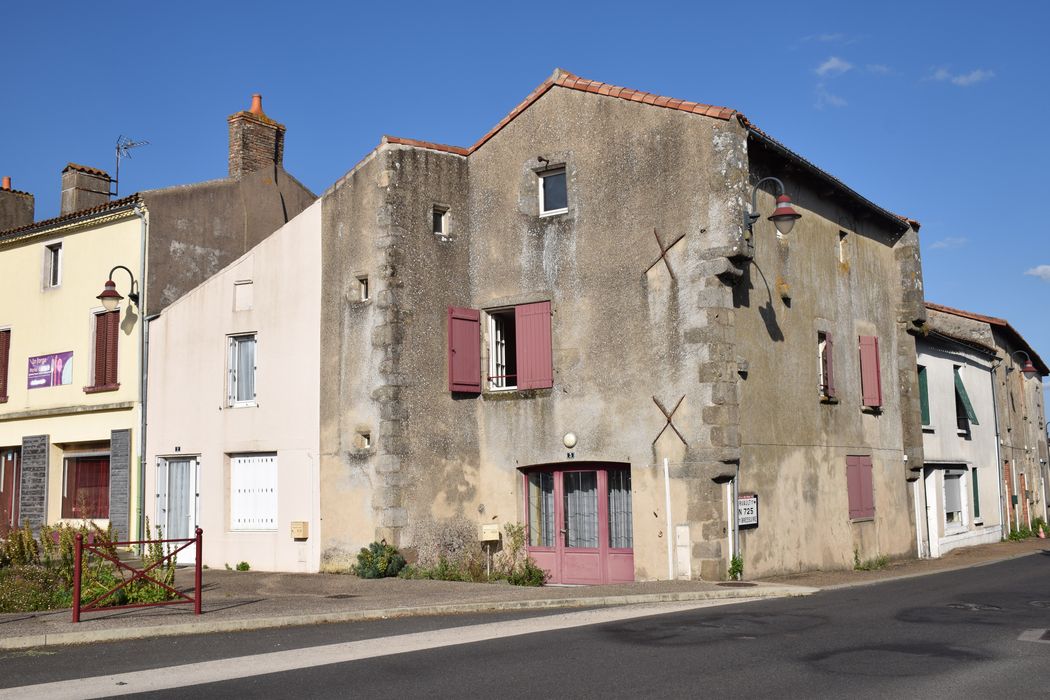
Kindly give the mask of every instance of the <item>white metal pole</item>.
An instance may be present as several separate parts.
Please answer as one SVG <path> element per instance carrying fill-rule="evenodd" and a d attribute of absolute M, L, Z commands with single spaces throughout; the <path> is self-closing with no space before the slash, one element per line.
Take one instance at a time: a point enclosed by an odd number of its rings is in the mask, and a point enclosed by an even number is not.
<path fill-rule="evenodd" d="M 674 580 L 674 568 L 672 536 L 671 499 L 669 477 L 669 462 L 666 456 L 663 461 L 663 470 L 665 485 L 665 503 L 666 525 L 667 554 L 668 572 L 668 580 Z"/>

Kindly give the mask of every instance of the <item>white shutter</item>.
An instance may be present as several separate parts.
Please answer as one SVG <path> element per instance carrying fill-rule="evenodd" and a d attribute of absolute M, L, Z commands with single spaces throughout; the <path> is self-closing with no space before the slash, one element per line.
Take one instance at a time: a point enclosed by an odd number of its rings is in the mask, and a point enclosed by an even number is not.
<path fill-rule="evenodd" d="M 277 526 L 277 456 L 273 454 L 245 455 L 231 458 L 230 505 L 231 520 L 230 525 L 231 530 L 275 530 Z"/>

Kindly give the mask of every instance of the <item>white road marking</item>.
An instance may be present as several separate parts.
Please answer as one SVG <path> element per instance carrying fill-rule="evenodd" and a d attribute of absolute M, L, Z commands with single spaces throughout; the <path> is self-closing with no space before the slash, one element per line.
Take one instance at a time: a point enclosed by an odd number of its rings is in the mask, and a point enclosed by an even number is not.
<path fill-rule="evenodd" d="M 424 650 L 492 640 L 540 632 L 559 630 L 748 601 L 748 597 L 730 600 L 700 601 L 641 605 L 580 611 L 548 616 L 482 624 L 267 653 L 94 677 L 0 689 L 0 700 L 10 698 L 41 697 L 49 700 L 78 699 L 134 694 L 204 684 Z"/>

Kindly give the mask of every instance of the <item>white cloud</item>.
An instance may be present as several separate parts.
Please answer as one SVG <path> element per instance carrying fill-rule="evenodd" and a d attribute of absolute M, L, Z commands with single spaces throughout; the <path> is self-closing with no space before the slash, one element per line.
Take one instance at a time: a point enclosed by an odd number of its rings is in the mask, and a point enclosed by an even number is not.
<path fill-rule="evenodd" d="M 832 55 L 815 69 L 815 73 L 822 77 L 837 77 L 847 72 L 853 68 L 853 64 Z"/>
<path fill-rule="evenodd" d="M 1037 277 L 1046 282 L 1050 283 L 1050 265 L 1042 264 L 1026 271 L 1024 274 Z"/>
<path fill-rule="evenodd" d="M 891 72 L 889 67 L 883 64 L 868 64 L 865 69 L 870 73 L 878 75 L 885 75 Z"/>
<path fill-rule="evenodd" d="M 822 109 L 827 106 L 838 108 L 846 107 L 848 103 L 845 99 L 828 91 L 823 83 L 819 83 L 816 88 L 816 92 L 817 100 L 815 104 L 815 108 Z"/>
<path fill-rule="evenodd" d="M 930 79 L 943 82 L 949 82 L 956 86 L 965 87 L 988 80 L 996 76 L 993 71 L 984 69 L 976 69 L 968 73 L 962 74 L 954 74 L 945 68 L 937 68 L 932 74 Z"/>
<path fill-rule="evenodd" d="M 947 237 L 932 243 L 929 247 L 932 250 L 951 249 L 955 249 L 963 247 L 968 243 L 968 238 L 964 237 Z"/>

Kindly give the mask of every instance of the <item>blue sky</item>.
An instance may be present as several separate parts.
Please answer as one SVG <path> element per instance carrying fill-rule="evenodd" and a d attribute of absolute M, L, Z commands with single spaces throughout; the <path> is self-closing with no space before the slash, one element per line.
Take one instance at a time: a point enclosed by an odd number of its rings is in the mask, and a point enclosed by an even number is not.
<path fill-rule="evenodd" d="M 369 151 L 384 133 L 468 146 L 558 66 L 595 80 L 739 109 L 766 131 L 877 203 L 919 220 L 928 300 L 1008 319 L 1050 363 L 1050 243 L 1044 211 L 1048 184 L 1038 175 L 1050 161 L 1046 115 L 1050 112 L 1050 51 L 1041 30 L 1050 22 L 1050 2 L 994 2 L 840 2 L 544 3 L 269 3 L 250 3 L 12 3 L 0 28 L 5 87 L 0 97 L 0 173 L 36 196 L 38 219 L 58 214 L 59 173 L 68 160 L 113 171 L 113 144 L 120 134 L 151 141 L 122 166 L 122 193 L 219 177 L 226 174 L 226 115 L 248 107 L 251 92 L 262 92 L 267 113 L 288 125 L 285 167 L 320 193 Z"/>

